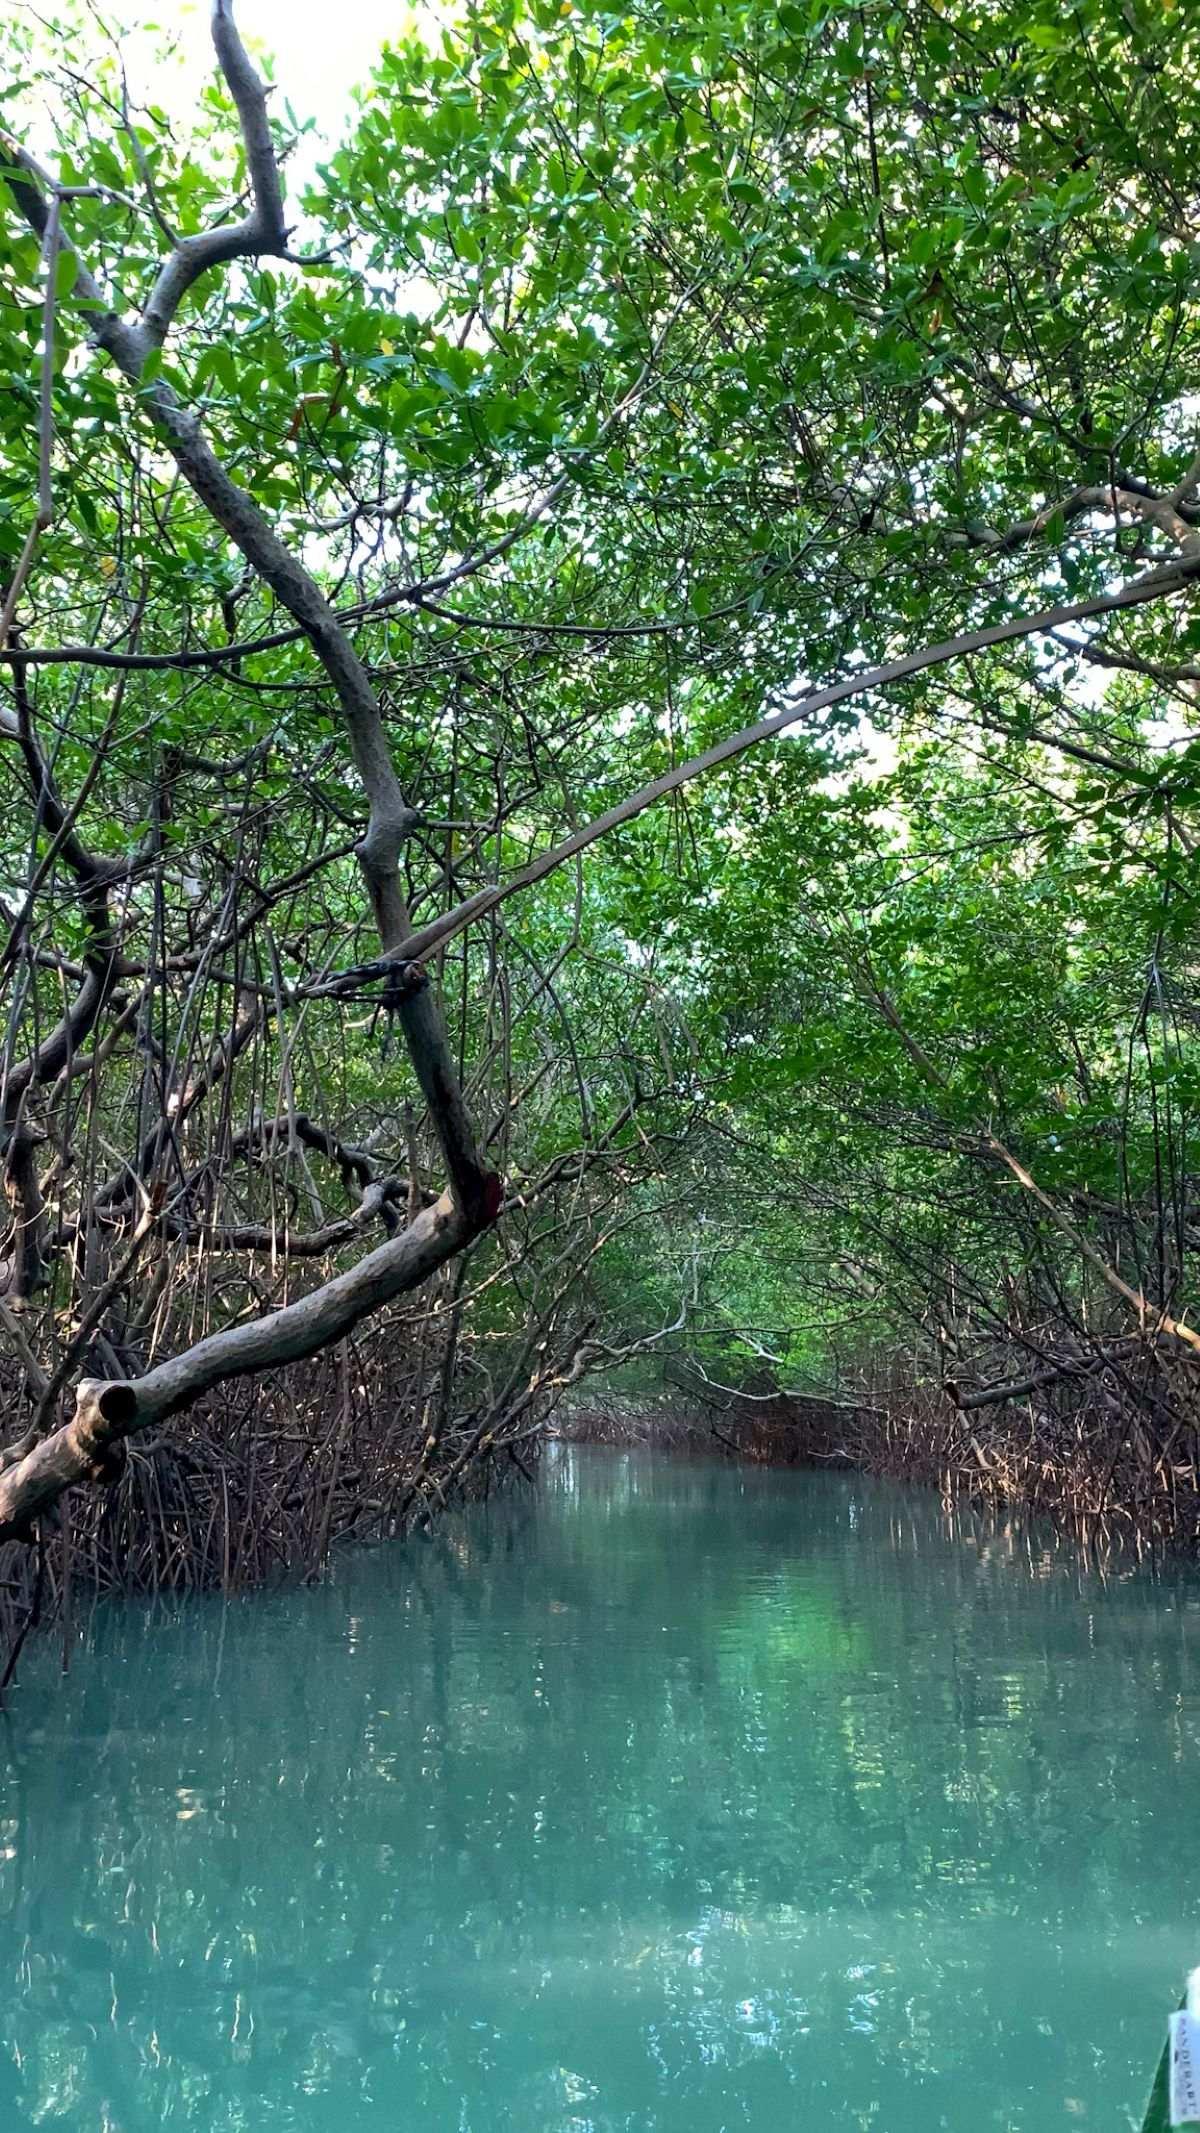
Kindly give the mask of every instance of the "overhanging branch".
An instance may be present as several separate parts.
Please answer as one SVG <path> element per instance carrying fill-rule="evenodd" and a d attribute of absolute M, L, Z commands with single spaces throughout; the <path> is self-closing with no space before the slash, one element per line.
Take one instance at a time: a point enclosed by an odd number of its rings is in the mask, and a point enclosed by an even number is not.
<path fill-rule="evenodd" d="M 730 763 L 756 746 L 838 704 L 1000 644 L 1053 633 L 1064 624 L 1165 598 L 1200 580 L 1200 556 L 1191 556 L 1136 579 L 1113 593 L 1065 606 L 1047 609 L 960 634 L 804 694 L 762 720 L 739 730 L 699 755 L 682 762 L 579 829 L 503 883 L 483 889 L 408 936 L 397 952 L 334 976 L 308 989 L 313 996 L 353 988 L 402 964 L 423 959 L 513 896 L 533 886 L 609 833 L 631 821 L 664 798 L 711 771 Z"/>
<path fill-rule="evenodd" d="M 487 1216 L 472 1220 L 447 1193 L 404 1231 L 307 1296 L 268 1315 L 212 1334 L 134 1380 L 106 1382 L 87 1378 L 77 1388 L 75 1414 L 0 1477 L 0 1542 L 26 1535 L 31 1521 L 44 1512 L 65 1490 L 82 1481 L 108 1479 L 114 1471 L 114 1448 L 123 1440 L 181 1412 L 219 1384 L 307 1358 L 329 1347 L 373 1312 L 422 1284 L 486 1226 Z"/>

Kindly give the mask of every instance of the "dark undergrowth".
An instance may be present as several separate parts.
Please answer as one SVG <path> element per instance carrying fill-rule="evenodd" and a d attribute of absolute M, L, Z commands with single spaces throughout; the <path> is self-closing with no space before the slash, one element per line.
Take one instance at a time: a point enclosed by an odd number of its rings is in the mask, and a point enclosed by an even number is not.
<path fill-rule="evenodd" d="M 779 1466 L 841 1467 L 935 1488 L 945 1497 L 1001 1513 L 1018 1509 L 1050 1517 L 1083 1539 L 1196 1552 L 1200 1543 L 1200 1434 L 1195 1365 L 1189 1357 L 1166 1352 L 1160 1341 L 1124 1341 L 1081 1353 L 1074 1368 L 1030 1371 L 1021 1381 L 980 1367 L 978 1384 L 921 1381 L 905 1359 L 874 1359 L 856 1373 L 855 1393 L 828 1400 L 763 1391 L 721 1392 L 689 1376 L 654 1396 L 628 1397 L 610 1393 L 579 1400 L 560 1428 L 575 1441 L 699 1453 Z"/>
<path fill-rule="evenodd" d="M 432 1405 L 421 1393 L 429 1378 L 396 1330 L 385 1326 L 307 1364 L 229 1386 L 159 1434 L 133 1439 L 115 1482 L 70 1493 L 29 1539 L 0 1549 L 0 1668 L 6 1688 L 28 1634 L 53 1629 L 67 1659 L 95 1605 L 110 1597 L 244 1591 L 279 1581 L 316 1579 L 339 1545 L 378 1543 L 429 1524 L 448 1506 L 533 1477 L 548 1411 L 523 1402 L 519 1413 Z M 656 1393 L 583 1390 L 554 1416 L 555 1434 L 572 1441 L 712 1456 L 771 1466 L 847 1469 L 936 1488 L 944 1499 L 1002 1515 L 1018 1510 L 1047 1515 L 1083 1539 L 1196 1552 L 1200 1529 L 1200 1452 L 1191 1361 L 1166 1354 L 1160 1342 L 1121 1343 L 1031 1384 L 978 1368 L 979 1384 L 922 1382 L 905 1359 L 869 1359 L 855 1374 L 854 1392 L 827 1399 L 771 1391 L 767 1385 L 727 1391 L 685 1369 Z"/>
<path fill-rule="evenodd" d="M 181 1596 L 202 1591 L 242 1592 L 286 1579 L 299 1582 L 320 1577 L 336 1547 L 385 1541 L 430 1524 L 449 1504 L 479 1498 L 501 1486 L 534 1478 L 541 1428 L 526 1412 L 515 1430 L 492 1415 L 452 1414 L 439 1431 L 415 1392 L 413 1362 L 381 1327 L 369 1338 L 290 1369 L 227 1386 L 160 1433 L 130 1440 L 119 1476 L 110 1486 L 72 1490 L 26 1541 L 0 1548 L 0 1670 L 7 1688 L 26 1637 L 38 1630 L 61 1635 L 65 1661 L 97 1603 L 112 1597 Z"/>

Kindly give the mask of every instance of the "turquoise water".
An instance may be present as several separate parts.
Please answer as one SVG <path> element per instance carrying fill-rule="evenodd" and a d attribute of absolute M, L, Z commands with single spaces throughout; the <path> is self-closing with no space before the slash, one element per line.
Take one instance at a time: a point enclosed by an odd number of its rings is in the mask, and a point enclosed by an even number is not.
<path fill-rule="evenodd" d="M 30 1658 L 0 1741 L 0 2129 L 208 2133 L 807 2133 L 1127 2127 L 1146 2089 L 1170 2001 L 1200 1950 L 1200 1680 L 1193 1666 L 1200 1584 L 1082 1574 L 1065 1552 L 949 1533 L 934 1500 L 842 1477 L 763 1473 L 592 1452 L 564 1456 L 538 1493 L 467 1514 L 426 1541 L 343 1562 L 328 1587 L 162 1613 L 108 1609 L 66 1681 L 48 1644 Z"/>

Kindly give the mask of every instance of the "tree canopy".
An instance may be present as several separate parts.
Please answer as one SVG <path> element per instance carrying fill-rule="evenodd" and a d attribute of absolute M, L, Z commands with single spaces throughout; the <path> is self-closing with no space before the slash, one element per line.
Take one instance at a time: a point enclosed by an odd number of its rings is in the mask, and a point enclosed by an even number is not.
<path fill-rule="evenodd" d="M 1200 434 L 1196 400 L 1200 18 L 1162 0 L 865 0 L 859 6 L 698 0 L 656 12 L 488 0 L 383 50 L 343 138 L 322 147 L 287 98 L 288 52 L 266 59 L 215 0 L 213 72 L 193 109 L 152 101 L 97 16 L 17 17 L 4 28 L 0 505 L 5 1066 L 0 1108 L 10 1220 L 0 1321 L 19 1420 L 0 1472 L 0 1533 L 20 1537 L 72 1482 L 114 1478 L 123 1445 L 185 1410 L 212 1433 L 227 1384 L 340 1355 L 363 1456 L 345 1467 L 383 1525 L 433 1507 L 476 1459 L 532 1438 L 569 1385 L 638 1354 L 686 1360 L 691 1379 L 875 1398 L 896 1360 L 959 1413 L 1026 1378 L 1070 1391 L 1065 1457 L 1085 1381 L 1118 1448 L 1149 1429 L 1145 1465 L 1163 1485 L 1190 1402 L 1195 973 Z M 386 1356 L 388 1400 L 417 1419 L 380 1485 L 365 1415 Z M 318 1416 L 304 1470 L 343 1473 Z M 236 1455 L 221 1430 L 207 1484 Z M 275 1444 L 279 1502 L 295 1481 Z"/>

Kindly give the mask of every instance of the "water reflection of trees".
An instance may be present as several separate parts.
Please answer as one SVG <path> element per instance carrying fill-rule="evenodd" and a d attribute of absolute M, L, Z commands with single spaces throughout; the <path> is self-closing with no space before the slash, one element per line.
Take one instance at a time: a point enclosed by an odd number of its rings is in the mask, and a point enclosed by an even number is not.
<path fill-rule="evenodd" d="M 1049 2098 L 1084 2117 L 1125 2096 L 1147 2055 L 1146 2013 L 1170 1988 L 1196 1914 L 1163 1831 L 1191 1828 L 1197 1741 L 1186 1644 L 1198 1616 L 1194 1588 L 1100 1579 L 1048 1554 L 1024 1560 L 994 1534 L 948 1542 L 935 1504 L 845 1482 L 622 1463 L 592 1459 L 587 1491 L 474 1517 L 425 1545 L 349 1565 L 333 1589 L 239 1606 L 195 1605 L 169 1623 L 130 1611 L 97 1621 L 104 1658 L 64 1684 L 30 1676 L 7 1736 L 0 1891 L 12 2093 L 1 2121 L 137 2132 L 162 2124 L 250 2133 L 350 2127 L 624 2129 L 819 2126 L 956 2126 L 990 2097 L 996 2127 L 1042 2128 Z"/>

